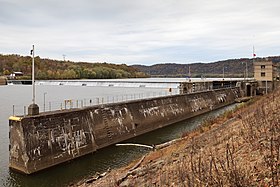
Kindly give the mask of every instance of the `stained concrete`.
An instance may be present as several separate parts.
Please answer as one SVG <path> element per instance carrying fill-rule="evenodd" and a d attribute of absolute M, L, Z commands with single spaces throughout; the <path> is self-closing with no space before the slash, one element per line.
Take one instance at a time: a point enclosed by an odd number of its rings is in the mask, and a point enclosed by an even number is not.
<path fill-rule="evenodd" d="M 138 100 L 129 102 L 87 107 L 80 109 L 75 109 L 44 113 L 34 116 L 28 116 L 20 118 L 10 118 L 9 124 L 10 126 L 10 168 L 26 174 L 30 174 L 73 159 L 95 151 L 99 149 L 136 136 L 189 118 L 233 103 L 236 98 L 240 97 L 240 92 L 239 88 L 230 88 L 196 93 L 163 97 L 159 98 Z"/>
<path fill-rule="evenodd" d="M 0 77 L 0 85 L 7 85 L 7 79 L 5 77 L 1 76 Z"/>

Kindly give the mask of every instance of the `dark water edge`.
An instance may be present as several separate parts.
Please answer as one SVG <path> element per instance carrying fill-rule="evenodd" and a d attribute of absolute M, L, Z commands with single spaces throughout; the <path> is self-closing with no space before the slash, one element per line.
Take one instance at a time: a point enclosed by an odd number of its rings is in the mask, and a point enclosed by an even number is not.
<path fill-rule="evenodd" d="M 113 145 L 97 151 L 93 153 L 74 160 L 42 171 L 31 175 L 23 175 L 10 170 L 8 178 L 3 185 L 6 186 L 11 186 L 34 187 L 40 186 L 44 187 L 51 186 L 57 187 L 64 186 L 74 183 L 93 175 L 97 172 L 101 173 L 107 170 L 121 167 L 140 157 L 151 150 L 149 149 L 141 147 L 123 146 L 117 147 Z M 204 114 L 192 118 L 142 135 L 125 141 L 124 142 L 145 144 L 150 145 L 163 143 L 179 137 L 185 132 L 190 131 L 196 128 L 204 121 L 222 114 L 226 111 L 233 109 L 238 105 L 235 104 Z"/>

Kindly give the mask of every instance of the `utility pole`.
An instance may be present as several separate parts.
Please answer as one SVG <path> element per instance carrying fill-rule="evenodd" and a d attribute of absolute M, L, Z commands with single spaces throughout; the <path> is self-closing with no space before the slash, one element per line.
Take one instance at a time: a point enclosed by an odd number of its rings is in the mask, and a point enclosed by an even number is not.
<path fill-rule="evenodd" d="M 39 113 L 39 107 L 35 102 L 35 64 L 34 55 L 35 57 L 34 45 L 32 45 L 31 56 L 32 54 L 32 103 L 33 104 L 29 105 L 28 110 L 28 115 L 38 115 Z"/>
<path fill-rule="evenodd" d="M 34 60 L 35 62 L 34 58 L 35 54 L 34 56 L 35 52 L 34 49 L 34 45 L 32 45 L 31 56 L 32 54 L 32 104 L 35 104 L 35 67 L 34 63 L 35 65 Z"/>

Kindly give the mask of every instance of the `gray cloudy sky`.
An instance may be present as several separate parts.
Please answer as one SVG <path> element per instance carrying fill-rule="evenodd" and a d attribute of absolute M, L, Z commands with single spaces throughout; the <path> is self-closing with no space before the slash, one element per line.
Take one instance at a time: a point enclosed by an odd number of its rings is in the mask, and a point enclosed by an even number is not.
<path fill-rule="evenodd" d="M 280 0 L 274 0 L 141 0 L 9 0 L 0 0 L 0 54 L 12 54 L 29 55 L 32 44 L 35 45 L 36 54 L 44 58 L 63 59 L 62 55 L 66 54 L 66 60 L 94 62 L 105 62 L 133 64 L 153 64 L 161 62 L 175 62 L 179 63 L 200 62 L 208 62 L 232 58 L 251 58 L 253 45 L 255 46 L 257 56 L 266 56 L 279 55 L 280 47 Z"/>

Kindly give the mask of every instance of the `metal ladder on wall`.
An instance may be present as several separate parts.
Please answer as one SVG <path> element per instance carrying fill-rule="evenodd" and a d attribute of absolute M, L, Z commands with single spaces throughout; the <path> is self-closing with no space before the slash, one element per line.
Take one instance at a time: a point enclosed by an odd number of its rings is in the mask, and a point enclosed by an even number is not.
<path fill-rule="evenodd" d="M 105 109 L 101 109 L 102 116 L 104 123 L 107 134 L 107 136 L 111 142 L 112 139 L 112 134 L 113 134 L 109 127 L 108 120 L 106 116 L 106 110 Z"/>

